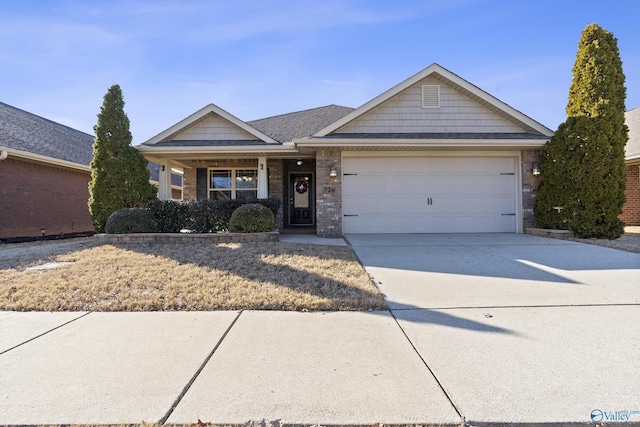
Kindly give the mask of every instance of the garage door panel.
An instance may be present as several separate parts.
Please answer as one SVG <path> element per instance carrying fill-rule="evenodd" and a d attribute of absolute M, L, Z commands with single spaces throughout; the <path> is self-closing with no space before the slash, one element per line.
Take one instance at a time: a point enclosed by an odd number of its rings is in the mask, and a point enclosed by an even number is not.
<path fill-rule="evenodd" d="M 516 157 L 417 157 L 346 157 L 343 162 L 343 215 L 353 215 L 344 218 L 343 227 L 344 233 L 427 233 L 450 232 L 516 232 L 515 216 L 516 184 Z"/>

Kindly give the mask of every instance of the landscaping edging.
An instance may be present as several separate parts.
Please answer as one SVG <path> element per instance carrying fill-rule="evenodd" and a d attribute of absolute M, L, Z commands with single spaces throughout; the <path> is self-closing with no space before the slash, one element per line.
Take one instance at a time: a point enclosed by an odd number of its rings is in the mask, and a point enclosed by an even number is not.
<path fill-rule="evenodd" d="M 535 235 L 533 236 L 547 237 L 560 239 L 564 239 L 566 240 L 575 237 L 574 233 L 568 230 L 543 229 L 537 228 L 525 228 L 525 234 Z"/>
<path fill-rule="evenodd" d="M 279 241 L 279 231 L 259 233 L 208 233 L 204 234 L 176 233 L 143 233 L 121 234 L 97 234 L 96 237 L 99 242 L 104 243 L 119 243 L 142 242 L 172 242 L 181 241 L 221 243 L 232 242 L 275 242 Z"/>

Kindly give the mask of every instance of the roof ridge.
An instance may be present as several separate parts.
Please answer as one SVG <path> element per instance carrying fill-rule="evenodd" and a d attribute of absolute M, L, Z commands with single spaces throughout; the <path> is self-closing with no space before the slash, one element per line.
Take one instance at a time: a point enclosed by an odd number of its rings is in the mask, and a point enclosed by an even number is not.
<path fill-rule="evenodd" d="M 302 113 L 325 108 L 334 107 L 347 108 L 353 110 L 355 108 L 351 107 L 343 106 L 335 104 L 329 104 L 327 105 L 305 109 L 291 112 L 287 113 L 277 114 L 275 115 L 247 121 L 249 123 L 268 119 L 272 119 L 289 115 L 294 114 Z"/>

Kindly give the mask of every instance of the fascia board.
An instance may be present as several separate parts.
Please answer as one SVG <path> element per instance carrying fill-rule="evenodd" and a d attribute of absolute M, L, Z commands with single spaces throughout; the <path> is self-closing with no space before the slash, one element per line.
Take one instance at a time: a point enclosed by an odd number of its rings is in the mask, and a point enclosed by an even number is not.
<path fill-rule="evenodd" d="M 163 155 L 182 154 L 201 153 L 205 154 L 216 153 L 259 153 L 263 152 L 284 153 L 296 153 L 297 151 L 295 147 L 290 145 L 285 146 L 278 144 L 276 145 L 244 146 L 236 147 L 223 146 L 217 147 L 209 147 L 195 146 L 183 147 L 141 146 L 137 147 L 139 151 L 146 155 Z"/>
<path fill-rule="evenodd" d="M 400 147 L 488 147 L 502 147 L 506 146 L 528 148 L 543 147 L 547 141 L 538 139 L 526 140 L 528 139 L 506 139 L 502 140 L 488 139 L 477 139 L 471 140 L 467 139 L 425 140 L 389 139 L 347 139 L 331 138 L 331 140 L 307 139 L 294 140 L 295 144 L 301 147 L 335 147 L 333 148 L 366 146 L 375 147 L 387 147 L 391 150 Z"/>
<path fill-rule="evenodd" d="M 17 150 L 5 147 L 0 147 L 0 152 L 6 152 L 10 158 L 11 157 L 43 163 L 66 168 L 89 172 L 91 172 L 91 168 L 90 166 L 46 156 L 36 154 L 19 150 Z"/>
<path fill-rule="evenodd" d="M 143 143 L 143 144 L 152 145 L 157 143 L 202 118 L 208 114 L 213 112 L 223 118 L 237 126 L 261 140 L 268 143 L 278 143 L 275 140 L 244 122 L 221 108 L 213 104 L 209 104 L 162 132 Z"/>
<path fill-rule="evenodd" d="M 437 71 L 441 76 L 455 84 L 460 86 L 474 95 L 515 118 L 546 136 L 552 136 L 554 132 L 545 126 L 529 117 L 488 93 L 448 70 L 441 67 L 441 71 Z"/>

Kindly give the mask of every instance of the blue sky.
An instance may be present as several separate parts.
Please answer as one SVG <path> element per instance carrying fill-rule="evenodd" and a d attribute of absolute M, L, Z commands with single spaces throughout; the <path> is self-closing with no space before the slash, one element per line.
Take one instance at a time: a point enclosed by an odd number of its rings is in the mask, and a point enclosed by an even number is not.
<path fill-rule="evenodd" d="M 565 119 L 565 108 L 577 46 L 582 29 L 592 21 L 614 33 L 618 41 L 627 81 L 627 109 L 640 107 L 640 3 L 635 0 L 513 0 L 493 1 L 451 0 L 445 1 L 415 0 L 297 0 L 152 1 L 6 0 L 0 1 L 0 101 L 92 134 L 103 96 L 114 82 L 122 86 L 135 145 L 143 142 L 211 102 L 245 121 L 330 104 L 357 107 L 435 62 L 552 129 Z"/>

